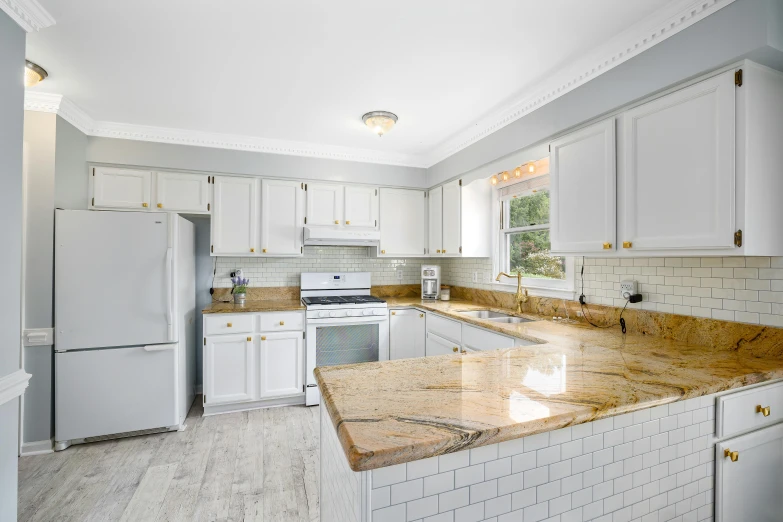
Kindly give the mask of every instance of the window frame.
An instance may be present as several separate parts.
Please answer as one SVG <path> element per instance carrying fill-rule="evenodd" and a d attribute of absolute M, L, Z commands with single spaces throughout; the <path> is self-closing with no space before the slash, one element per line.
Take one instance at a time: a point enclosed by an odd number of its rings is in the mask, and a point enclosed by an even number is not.
<path fill-rule="evenodd" d="M 531 195 L 542 188 L 530 189 L 517 193 L 503 196 L 500 189 L 512 186 L 516 183 L 495 187 L 495 225 L 496 232 L 493 265 L 496 274 L 503 272 L 510 272 L 510 264 L 509 243 L 511 234 L 551 229 L 551 222 L 544 224 L 510 228 L 509 223 L 510 218 L 509 203 L 516 196 L 517 198 Z M 574 282 L 575 278 L 574 269 L 574 257 L 565 255 L 565 278 L 561 280 L 541 278 L 522 277 L 522 286 L 530 291 L 531 295 L 557 298 L 574 299 Z M 493 279 L 493 283 L 499 290 L 516 292 L 516 281 L 509 278 L 503 278 L 498 282 Z M 519 182 L 529 181 L 533 176 Z M 549 191 L 550 187 L 546 185 L 545 189 Z"/>

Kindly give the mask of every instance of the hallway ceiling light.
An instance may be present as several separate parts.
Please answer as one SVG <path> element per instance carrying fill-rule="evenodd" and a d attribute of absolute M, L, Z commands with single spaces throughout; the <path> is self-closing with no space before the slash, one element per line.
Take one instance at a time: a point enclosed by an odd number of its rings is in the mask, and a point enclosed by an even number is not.
<path fill-rule="evenodd" d="M 368 127 L 380 137 L 387 132 L 394 126 L 398 119 L 396 115 L 392 113 L 384 111 L 372 111 L 363 115 L 362 119 L 366 126 Z"/>
<path fill-rule="evenodd" d="M 48 73 L 40 66 L 26 59 L 25 68 L 24 83 L 25 87 L 33 87 L 48 77 Z"/>

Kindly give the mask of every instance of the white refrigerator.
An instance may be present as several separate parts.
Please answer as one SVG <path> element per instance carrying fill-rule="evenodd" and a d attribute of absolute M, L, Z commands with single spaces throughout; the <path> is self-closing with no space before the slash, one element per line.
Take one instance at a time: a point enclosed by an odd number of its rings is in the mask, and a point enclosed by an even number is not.
<path fill-rule="evenodd" d="M 55 210 L 55 450 L 62 450 L 72 444 L 164 430 L 181 429 L 194 398 L 195 364 L 195 249 L 193 224 L 175 214 L 150 212 L 87 211 Z"/>

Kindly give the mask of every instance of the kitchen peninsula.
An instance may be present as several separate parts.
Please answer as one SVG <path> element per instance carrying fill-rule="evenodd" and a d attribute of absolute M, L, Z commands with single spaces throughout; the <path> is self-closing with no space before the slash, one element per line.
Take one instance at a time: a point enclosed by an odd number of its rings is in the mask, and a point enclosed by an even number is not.
<path fill-rule="evenodd" d="M 463 301 L 426 303 L 411 298 L 389 299 L 389 309 L 410 307 L 487 328 L 537 344 L 518 348 L 316 369 L 322 396 L 322 521 L 498 520 L 666 520 L 685 514 L 684 520 L 712 519 L 715 500 L 715 441 L 779 421 L 783 410 L 756 413 L 754 401 L 775 400 L 781 395 L 779 385 L 766 384 L 727 395 L 721 392 L 783 378 L 783 329 L 640 312 L 637 323 L 655 322 L 663 335 L 621 334 L 618 327 L 600 330 L 585 324 L 527 315 L 533 321 L 516 324 L 495 323 L 465 316 L 459 311 L 488 308 Z M 725 403 L 753 409 L 744 426 L 715 414 L 725 397 L 740 397 Z"/>

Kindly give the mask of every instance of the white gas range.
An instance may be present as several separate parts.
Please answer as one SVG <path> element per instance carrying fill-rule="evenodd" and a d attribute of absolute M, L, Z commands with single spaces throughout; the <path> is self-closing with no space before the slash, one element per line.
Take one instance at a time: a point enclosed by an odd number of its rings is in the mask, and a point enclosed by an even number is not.
<path fill-rule="evenodd" d="M 313 373 L 316 367 L 385 360 L 389 359 L 389 329 L 388 308 L 385 301 L 370 295 L 371 274 L 366 272 L 347 273 L 302 273 L 300 287 L 302 301 L 306 308 L 306 360 L 307 368 L 306 405 L 316 405 L 320 403 L 320 395 Z"/>

